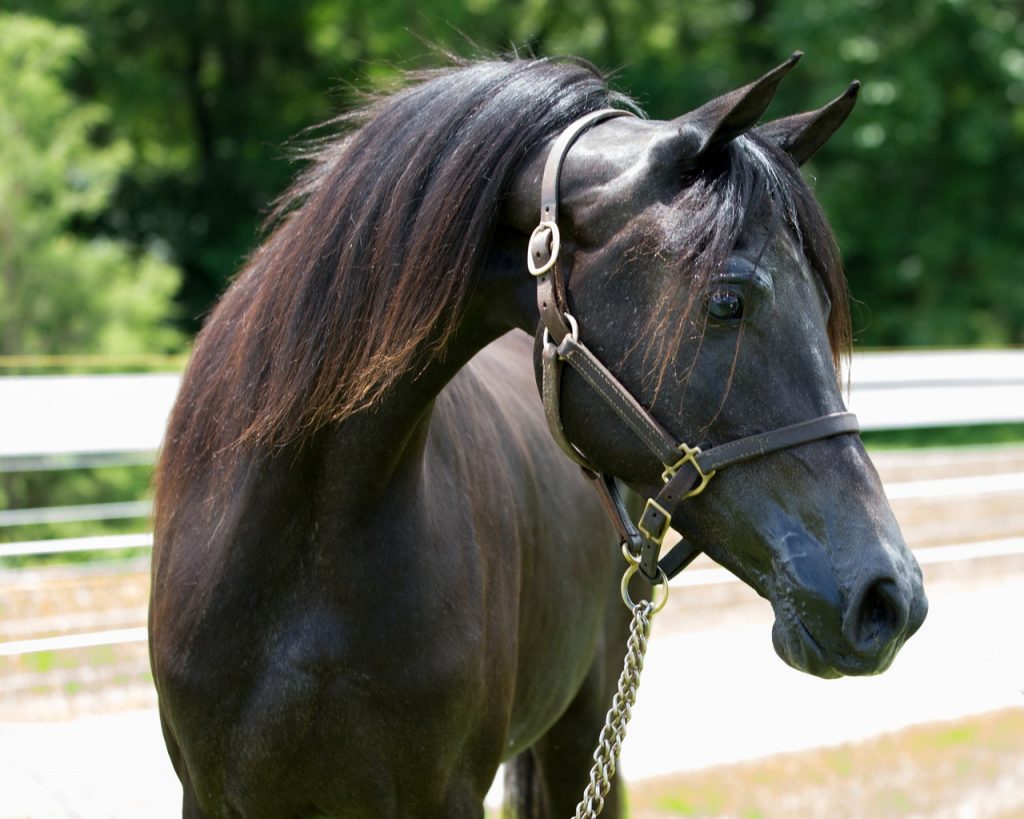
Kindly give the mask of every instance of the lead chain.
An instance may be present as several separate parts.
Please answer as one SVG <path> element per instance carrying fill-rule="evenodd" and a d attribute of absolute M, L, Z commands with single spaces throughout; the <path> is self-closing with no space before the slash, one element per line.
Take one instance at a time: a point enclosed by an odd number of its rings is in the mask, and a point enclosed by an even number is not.
<path fill-rule="evenodd" d="M 594 755 L 595 763 L 590 772 L 590 780 L 576 809 L 575 819 L 596 819 L 602 810 L 613 778 L 633 706 L 635 702 L 652 622 L 656 607 L 654 601 L 639 601 L 632 606 L 633 615 L 623 669 L 618 681 L 618 687 L 599 738 L 599 743 Z"/>

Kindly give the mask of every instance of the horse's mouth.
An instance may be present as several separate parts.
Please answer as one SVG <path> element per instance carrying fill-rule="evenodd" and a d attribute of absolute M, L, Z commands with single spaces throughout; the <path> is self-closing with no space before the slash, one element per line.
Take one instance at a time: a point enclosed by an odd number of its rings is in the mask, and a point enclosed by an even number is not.
<path fill-rule="evenodd" d="M 773 627 L 772 638 L 776 652 L 787 664 L 796 669 L 826 679 L 833 679 L 845 676 L 867 676 L 881 673 L 889 667 L 903 641 L 896 641 L 878 655 L 866 656 L 851 654 L 826 648 L 796 615 L 788 617 L 778 617 Z"/>

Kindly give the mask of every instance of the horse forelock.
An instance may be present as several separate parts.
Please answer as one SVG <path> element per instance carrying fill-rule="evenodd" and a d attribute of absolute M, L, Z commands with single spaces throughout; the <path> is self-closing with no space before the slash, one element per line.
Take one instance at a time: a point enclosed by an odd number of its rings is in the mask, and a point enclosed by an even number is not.
<path fill-rule="evenodd" d="M 746 198 L 748 211 L 755 217 L 760 207 L 768 211 L 769 232 L 788 231 L 809 264 L 811 270 L 819 279 L 831 305 L 826 328 L 834 365 L 838 375 L 852 348 L 852 330 L 847 282 L 836 240 L 822 208 L 793 160 L 784 150 L 754 132 L 737 140 L 737 146 L 747 161 L 736 162 L 736 172 L 751 177 Z"/>
<path fill-rule="evenodd" d="M 677 217 L 670 223 L 672 256 L 686 282 L 687 299 L 682 311 L 670 289 L 665 289 L 661 308 L 652 309 L 644 354 L 648 374 L 658 392 L 672 365 L 674 355 L 685 342 L 700 344 L 706 328 L 706 316 L 699 308 L 711 282 L 724 268 L 729 257 L 750 234 L 760 236 L 764 244 L 747 250 L 764 254 L 773 237 L 784 234 L 801 250 L 832 304 L 826 325 L 831 355 L 838 375 L 852 345 L 850 310 L 846 280 L 835 238 L 819 203 L 791 158 L 775 145 L 751 131 L 701 159 L 699 164 L 686 172 L 672 207 Z M 663 241 L 652 235 L 654 245 Z M 738 334 L 737 353 L 742 336 Z"/>

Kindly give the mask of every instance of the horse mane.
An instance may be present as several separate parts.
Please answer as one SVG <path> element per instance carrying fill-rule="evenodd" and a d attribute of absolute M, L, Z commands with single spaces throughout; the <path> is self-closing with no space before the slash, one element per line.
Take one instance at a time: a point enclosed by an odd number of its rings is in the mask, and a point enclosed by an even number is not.
<path fill-rule="evenodd" d="M 397 379 L 443 353 L 453 336 L 495 230 L 506 194 L 524 161 L 575 119 L 600 108 L 633 103 L 609 90 L 602 74 L 582 61 L 513 59 L 476 62 L 406 75 L 404 86 L 330 122 L 337 135 L 320 141 L 305 155 L 310 164 L 277 202 L 267 223 L 269 232 L 211 314 L 198 337 L 166 435 L 156 478 L 157 501 L 178 495 L 192 471 L 215 460 L 226 469 L 231 451 L 270 451 L 302 441 L 318 429 L 376 405 Z M 734 140 L 721 163 L 704 166 L 684 185 L 678 204 L 694 254 L 680 261 L 699 286 L 726 257 L 752 213 L 766 209 L 797 232 L 834 305 L 829 332 L 835 354 L 849 345 L 849 318 L 843 274 L 829 227 L 795 165 L 777 150 L 748 135 L 769 159 L 758 162 Z"/>
<path fill-rule="evenodd" d="M 174 481 L 170 474 L 232 448 L 283 445 L 299 441 L 317 429 L 374 405 L 399 377 L 444 351 L 458 325 L 462 310 L 497 223 L 501 205 L 522 162 L 577 117 L 626 99 L 610 92 L 598 69 L 582 61 L 512 59 L 479 62 L 407 74 L 403 87 L 329 123 L 338 136 L 324 139 L 304 156 L 310 163 L 279 201 L 268 219 L 270 232 L 213 311 L 199 335 L 167 433 L 156 488 Z"/>

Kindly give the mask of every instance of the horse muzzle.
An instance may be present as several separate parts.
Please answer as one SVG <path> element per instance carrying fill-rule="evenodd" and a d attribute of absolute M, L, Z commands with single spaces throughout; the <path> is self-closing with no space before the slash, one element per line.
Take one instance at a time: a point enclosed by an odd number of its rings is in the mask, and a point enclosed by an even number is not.
<path fill-rule="evenodd" d="M 773 587 L 768 595 L 776 615 L 772 641 L 779 656 L 793 668 L 824 678 L 878 674 L 887 669 L 906 640 L 920 628 L 929 608 L 917 562 L 902 542 L 848 549 L 857 558 L 843 571 L 837 571 L 831 551 L 803 536 L 792 537 L 776 555 Z M 847 585 L 839 586 L 838 577 L 851 578 Z"/>

